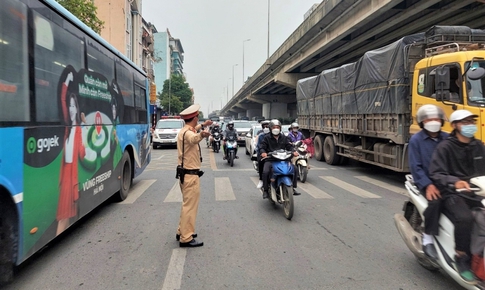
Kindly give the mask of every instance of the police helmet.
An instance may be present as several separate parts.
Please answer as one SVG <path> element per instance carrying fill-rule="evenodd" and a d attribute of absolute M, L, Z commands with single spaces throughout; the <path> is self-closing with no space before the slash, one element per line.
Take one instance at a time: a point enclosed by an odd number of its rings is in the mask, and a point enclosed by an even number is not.
<path fill-rule="evenodd" d="M 420 127 L 423 128 L 423 121 L 429 119 L 433 118 L 437 118 L 441 119 L 442 126 L 443 125 L 446 118 L 446 117 L 443 110 L 439 107 L 435 105 L 430 104 L 426 104 L 426 105 L 421 106 L 418 110 L 416 114 L 416 119 Z"/>

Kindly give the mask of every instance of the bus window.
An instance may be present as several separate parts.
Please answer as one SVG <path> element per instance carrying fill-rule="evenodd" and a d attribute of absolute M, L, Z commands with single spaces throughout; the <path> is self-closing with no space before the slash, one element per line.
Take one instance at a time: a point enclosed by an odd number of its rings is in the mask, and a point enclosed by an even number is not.
<path fill-rule="evenodd" d="M 101 46 L 90 42 L 89 40 L 87 48 L 87 57 L 88 69 L 89 71 L 99 73 L 105 77 L 110 83 L 115 77 L 114 72 L 115 68 L 114 59 L 111 53 Z"/>
<path fill-rule="evenodd" d="M 82 68 L 84 63 L 83 50 L 84 46 L 83 41 L 78 38 L 36 12 L 34 12 L 35 36 L 35 65 L 36 111 L 37 121 L 44 122 L 56 122 L 60 121 L 58 102 L 57 98 L 52 97 L 57 96 L 58 84 L 60 76 L 63 71 L 69 64 L 77 70 Z"/>
<path fill-rule="evenodd" d="M 146 98 L 147 98 L 145 89 L 136 85 L 135 88 L 135 101 L 136 109 L 138 113 L 138 122 L 142 123 L 146 123 L 147 121 L 147 115 Z"/>
<path fill-rule="evenodd" d="M 130 123 L 136 123 L 136 114 L 134 100 L 135 99 L 133 90 L 134 88 L 133 75 L 129 69 L 118 63 L 116 65 L 116 80 L 120 88 L 123 99 L 125 105 L 124 118 L 123 122 Z"/>
<path fill-rule="evenodd" d="M 28 65 L 27 25 L 27 11 L 26 6 L 18 1 L 8 0 L 2 2 L 2 9 L 0 9 L 0 62 L 2 65 L 0 67 L 0 121 L 8 121 L 12 122 L 19 121 L 30 121 L 29 98 Z"/>

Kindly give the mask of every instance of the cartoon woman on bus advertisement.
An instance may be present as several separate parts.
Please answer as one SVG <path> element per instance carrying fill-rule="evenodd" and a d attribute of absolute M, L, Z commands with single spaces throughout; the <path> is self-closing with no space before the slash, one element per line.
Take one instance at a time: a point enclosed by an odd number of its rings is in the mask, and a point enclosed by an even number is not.
<path fill-rule="evenodd" d="M 86 122 L 85 115 L 81 111 L 77 94 L 74 92 L 73 87 L 69 88 L 69 84 L 75 79 L 73 71 L 68 72 L 60 92 L 62 116 L 65 123 L 67 125 L 64 140 L 63 139 L 64 148 L 61 165 L 59 184 L 59 199 L 56 217 L 58 224 L 56 234 L 57 235 L 63 231 L 71 224 L 70 219 L 76 216 L 78 211 L 76 202 L 79 197 L 78 160 L 85 158 L 86 152 L 82 136 L 82 127 Z"/>

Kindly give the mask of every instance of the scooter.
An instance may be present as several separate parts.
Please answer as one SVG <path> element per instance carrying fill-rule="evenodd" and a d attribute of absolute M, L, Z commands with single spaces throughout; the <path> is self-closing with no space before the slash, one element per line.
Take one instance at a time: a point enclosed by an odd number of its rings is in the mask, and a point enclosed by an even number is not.
<path fill-rule="evenodd" d="M 292 162 L 295 166 L 297 170 L 299 180 L 303 183 L 306 181 L 309 168 L 310 168 L 308 164 L 308 160 L 310 157 L 310 155 L 307 150 L 307 145 L 302 141 L 304 140 L 298 140 L 294 145 L 299 156 L 292 158 Z"/>
<path fill-rule="evenodd" d="M 404 203 L 403 209 L 404 214 L 394 214 L 394 220 L 396 228 L 407 246 L 415 256 L 419 264 L 426 269 L 432 271 L 436 271 L 441 268 L 459 284 L 467 289 L 485 289 L 485 285 L 482 280 L 476 285 L 471 285 L 462 280 L 459 274 L 454 267 L 455 246 L 454 237 L 454 225 L 446 216 L 442 214 L 439 221 L 439 235 L 433 237 L 436 250 L 438 254 L 438 258 L 436 261 L 428 257 L 422 250 L 422 234 L 424 230 L 423 215 L 428 203 L 426 197 L 420 193 L 419 189 L 415 185 L 413 181 L 412 175 L 406 175 L 405 186 L 408 192 L 409 200 Z M 478 195 L 485 196 L 485 176 L 470 179 L 470 188 Z M 461 190 L 457 190 L 458 195 Z"/>
<path fill-rule="evenodd" d="M 272 174 L 270 177 L 270 184 L 269 201 L 274 204 L 278 203 L 283 205 L 284 215 L 289 221 L 293 216 L 294 211 L 293 188 L 293 182 L 294 168 L 291 162 L 293 155 L 291 151 L 290 152 L 282 149 L 271 152 L 269 152 L 264 160 L 272 162 Z M 263 195 L 263 189 L 260 189 L 260 190 Z"/>
<path fill-rule="evenodd" d="M 234 164 L 234 159 L 236 158 L 237 144 L 237 142 L 236 137 L 235 137 L 231 135 L 231 136 L 228 137 L 226 143 L 226 149 L 225 154 L 227 162 L 229 163 L 232 168 Z"/>
<path fill-rule="evenodd" d="M 221 137 L 220 133 L 218 132 L 214 132 L 212 140 L 212 147 L 214 152 L 217 153 L 218 153 L 220 149 Z"/>

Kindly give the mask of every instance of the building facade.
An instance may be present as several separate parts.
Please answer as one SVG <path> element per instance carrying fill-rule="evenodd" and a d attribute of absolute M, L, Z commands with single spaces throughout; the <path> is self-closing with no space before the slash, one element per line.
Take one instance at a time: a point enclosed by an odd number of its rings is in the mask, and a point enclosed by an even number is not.
<path fill-rule="evenodd" d="M 167 29 L 166 31 L 154 33 L 154 60 L 155 82 L 157 89 L 157 94 L 162 91 L 165 80 L 169 79 L 172 74 L 178 74 L 184 76 L 183 68 L 184 56 L 184 50 L 181 41 L 171 36 L 170 31 Z"/>

